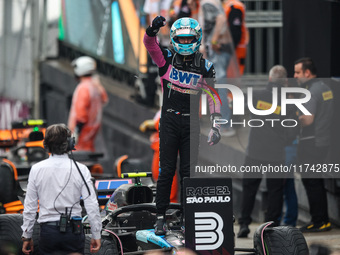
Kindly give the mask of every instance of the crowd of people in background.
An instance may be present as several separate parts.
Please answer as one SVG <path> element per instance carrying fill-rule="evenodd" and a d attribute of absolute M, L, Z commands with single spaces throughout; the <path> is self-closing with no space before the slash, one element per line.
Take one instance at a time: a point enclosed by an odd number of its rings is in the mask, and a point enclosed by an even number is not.
<path fill-rule="evenodd" d="M 286 116 L 290 119 L 295 119 L 299 125 L 292 130 L 288 128 L 264 126 L 260 128 L 251 128 L 245 162 L 246 165 L 274 165 L 297 164 L 305 167 L 309 164 L 324 164 L 330 147 L 331 122 L 333 114 L 333 95 L 331 89 L 322 81 L 316 78 L 317 73 L 316 66 L 311 58 L 302 58 L 295 61 L 294 76 L 299 86 L 310 91 L 311 99 L 304 105 L 311 115 L 304 113 L 299 109 L 287 109 Z M 298 206 L 294 183 L 294 176 L 274 176 L 267 175 L 267 182 L 268 200 L 265 221 L 273 221 L 275 225 L 281 225 L 282 204 L 285 197 L 286 212 L 283 219 L 283 225 L 296 226 L 298 215 Z M 303 168 L 302 181 L 306 191 L 311 218 L 311 222 L 299 228 L 303 232 L 316 232 L 327 231 L 331 229 L 328 212 L 327 196 L 323 178 L 315 178 Z M 261 180 L 248 175 L 243 180 L 243 184 L 241 208 L 241 216 L 239 220 L 240 229 L 237 237 L 246 237 L 250 233 L 248 226 L 251 222 L 251 213 L 253 209 L 256 193 Z M 274 66 L 269 73 L 269 84 L 265 90 L 254 93 L 254 104 L 260 109 L 258 101 L 267 102 L 271 95 L 273 87 L 288 86 L 287 79 L 287 72 L 283 66 Z M 277 106 L 280 107 L 280 101 Z"/>

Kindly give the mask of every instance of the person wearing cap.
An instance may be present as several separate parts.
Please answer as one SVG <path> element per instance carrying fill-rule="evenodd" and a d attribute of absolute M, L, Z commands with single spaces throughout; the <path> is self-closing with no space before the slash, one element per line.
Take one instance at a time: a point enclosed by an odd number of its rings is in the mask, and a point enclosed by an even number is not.
<path fill-rule="evenodd" d="M 95 139 L 97 134 L 100 130 L 103 112 L 103 107 L 108 101 L 108 96 L 105 90 L 101 84 L 98 76 L 94 75 L 96 70 L 96 61 L 92 58 L 85 55 L 74 60 L 72 63 L 75 75 L 79 82 L 73 94 L 71 107 L 68 122 L 68 127 L 76 135 L 76 149 L 80 151 L 95 151 Z"/>

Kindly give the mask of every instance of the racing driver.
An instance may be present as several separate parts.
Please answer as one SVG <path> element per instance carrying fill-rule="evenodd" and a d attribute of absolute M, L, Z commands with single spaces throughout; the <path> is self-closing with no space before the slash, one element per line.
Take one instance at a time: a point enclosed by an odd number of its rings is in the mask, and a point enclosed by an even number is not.
<path fill-rule="evenodd" d="M 198 157 L 199 136 L 200 132 L 199 121 L 199 107 L 202 90 L 207 91 L 212 97 L 208 96 L 209 108 L 212 122 L 215 118 L 220 118 L 220 105 L 217 94 L 214 89 L 215 79 L 215 71 L 212 62 L 203 58 L 201 53 L 198 52 L 202 38 L 202 30 L 197 21 L 191 18 L 182 18 L 175 21 L 170 30 L 170 38 L 173 49 L 163 48 L 159 45 L 156 35 L 161 27 L 166 24 L 165 18 L 161 16 L 157 16 L 146 30 L 144 37 L 144 44 L 150 55 L 159 68 L 159 74 L 161 81 L 163 93 L 163 99 L 159 129 L 160 143 L 160 174 L 157 183 L 156 203 L 157 211 L 157 219 L 155 229 L 155 235 L 164 235 L 166 231 L 166 226 L 165 213 L 169 203 L 172 180 L 176 170 L 177 158 L 179 154 L 180 160 L 179 172 L 180 176 L 181 190 L 183 190 L 183 178 L 190 177 L 190 169 L 196 164 Z M 213 126 L 210 131 L 208 137 L 208 145 L 215 145 L 220 139 L 219 126 Z M 181 193 L 181 202 L 183 202 L 183 192 Z"/>

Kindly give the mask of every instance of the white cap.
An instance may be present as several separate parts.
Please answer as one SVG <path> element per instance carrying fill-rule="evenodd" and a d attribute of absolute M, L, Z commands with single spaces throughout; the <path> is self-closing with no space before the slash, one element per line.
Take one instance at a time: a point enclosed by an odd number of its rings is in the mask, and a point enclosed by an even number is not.
<path fill-rule="evenodd" d="M 96 71 L 96 62 L 93 58 L 86 56 L 82 56 L 72 61 L 71 65 L 73 66 L 75 74 L 78 76 L 82 76 L 92 74 Z"/>

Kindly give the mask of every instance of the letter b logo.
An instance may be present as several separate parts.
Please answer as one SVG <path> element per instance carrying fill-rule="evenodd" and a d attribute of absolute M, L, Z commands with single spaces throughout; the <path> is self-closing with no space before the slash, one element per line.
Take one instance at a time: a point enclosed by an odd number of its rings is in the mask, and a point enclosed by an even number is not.
<path fill-rule="evenodd" d="M 223 227 L 223 221 L 221 217 L 217 213 L 211 212 L 195 212 L 195 238 L 196 250 L 214 250 L 219 248 L 222 244 L 224 240 L 224 236 L 222 231 Z"/>

